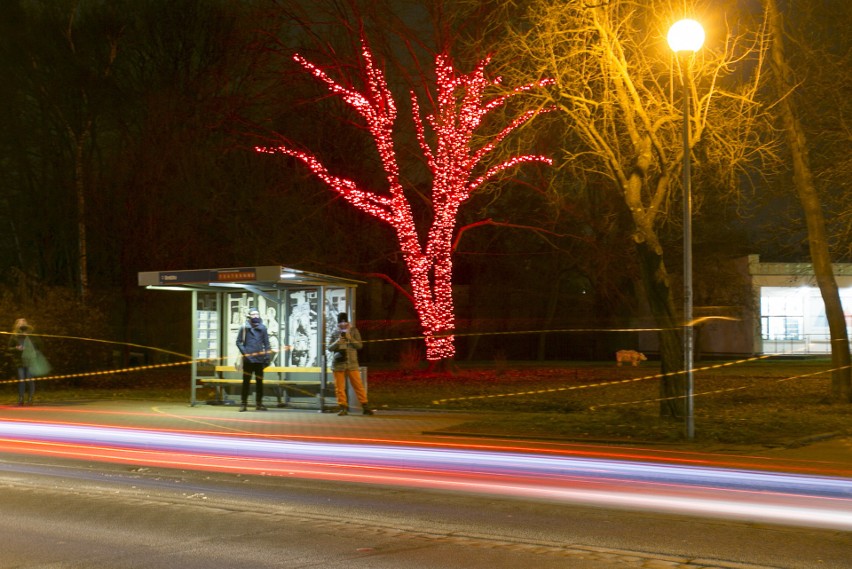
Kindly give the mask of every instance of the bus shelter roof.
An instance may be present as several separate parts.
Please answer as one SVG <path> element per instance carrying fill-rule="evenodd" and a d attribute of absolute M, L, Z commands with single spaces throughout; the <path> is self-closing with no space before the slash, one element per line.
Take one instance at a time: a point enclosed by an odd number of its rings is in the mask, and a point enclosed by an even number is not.
<path fill-rule="evenodd" d="M 227 289 L 266 290 L 323 286 L 355 287 L 364 281 L 354 280 L 281 266 L 257 266 L 249 267 L 138 272 L 138 285 L 152 289 L 190 291 L 227 292 Z"/>

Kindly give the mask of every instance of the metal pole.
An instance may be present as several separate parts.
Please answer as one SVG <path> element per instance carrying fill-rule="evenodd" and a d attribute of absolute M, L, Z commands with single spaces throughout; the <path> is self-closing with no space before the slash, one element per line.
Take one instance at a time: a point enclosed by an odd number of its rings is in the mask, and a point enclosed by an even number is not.
<path fill-rule="evenodd" d="M 326 317 L 325 302 L 326 294 L 325 287 L 321 286 L 318 290 L 319 295 L 317 308 L 318 316 L 318 336 L 317 340 L 318 352 L 318 356 L 321 370 L 320 373 L 320 383 L 318 397 L 319 413 L 325 412 L 325 392 L 327 384 L 327 376 L 328 370 L 326 344 Z"/>
<path fill-rule="evenodd" d="M 693 313 L 692 250 L 692 206 L 691 173 L 689 138 L 689 122 L 690 106 L 689 89 L 686 71 L 689 65 L 685 65 L 684 71 L 682 75 L 683 85 L 683 193 L 683 229 L 684 233 L 683 254 L 684 307 L 683 314 L 684 321 L 683 340 L 685 380 L 685 411 L 687 439 L 691 441 L 694 437 L 693 393 L 694 389 L 693 379 L 694 343 Z"/>

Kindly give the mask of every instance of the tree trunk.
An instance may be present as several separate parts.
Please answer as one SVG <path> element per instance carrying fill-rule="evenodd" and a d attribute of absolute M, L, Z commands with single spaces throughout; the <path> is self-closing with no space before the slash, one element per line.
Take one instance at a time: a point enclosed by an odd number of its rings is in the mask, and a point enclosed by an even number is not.
<path fill-rule="evenodd" d="M 455 352 L 453 332 L 455 328 L 454 317 L 455 313 L 451 289 L 451 275 L 452 263 L 449 255 L 437 255 L 430 270 L 416 270 L 425 264 L 420 257 L 415 263 L 406 257 L 406 263 L 409 269 L 416 307 L 426 346 L 426 359 L 431 362 L 443 359 L 453 359 Z"/>
<path fill-rule="evenodd" d="M 557 266 L 558 272 L 556 277 L 550 279 L 551 283 L 550 292 L 548 296 L 548 303 L 545 316 L 544 325 L 545 329 L 550 329 L 559 304 L 561 285 L 563 274 L 561 270 L 561 266 Z M 537 361 L 544 361 L 546 357 L 547 339 L 548 333 L 544 332 L 539 335 L 537 353 Z"/>
<path fill-rule="evenodd" d="M 681 418 L 685 417 L 686 407 L 685 391 L 686 383 L 683 371 L 683 354 L 682 327 L 679 316 L 675 310 L 667 271 L 661 256 L 645 243 L 639 243 L 637 247 L 643 281 L 652 316 L 660 329 L 659 336 L 661 366 L 660 391 L 660 413 L 661 417 Z"/>
<path fill-rule="evenodd" d="M 825 306 L 831 341 L 832 367 L 832 397 L 837 401 L 852 402 L 852 371 L 850 367 L 850 349 L 845 318 L 833 269 L 821 204 L 809 162 L 807 140 L 806 135 L 796 113 L 790 92 L 794 89 L 793 76 L 783 51 L 783 22 L 775 0 L 766 1 L 773 38 L 772 45 L 772 62 L 779 91 L 782 97 L 779 107 L 783 128 L 792 156 L 794 185 L 801 203 L 807 225 L 810 254 L 816 278 Z"/>
<path fill-rule="evenodd" d="M 86 212 L 86 202 L 85 191 L 86 187 L 85 170 L 85 146 L 91 135 L 92 120 L 88 119 L 79 137 L 70 126 L 66 127 L 69 133 L 70 138 L 74 143 L 74 160 L 75 172 L 74 179 L 77 207 L 76 215 L 77 219 L 79 295 L 81 301 L 85 303 L 87 299 L 89 286 L 88 281 L 88 258 Z"/>
<path fill-rule="evenodd" d="M 85 188 L 85 182 L 83 178 L 82 150 L 82 141 L 77 144 L 75 160 L 75 186 L 77 201 L 78 259 L 79 296 L 84 303 L 88 295 L 88 273 L 87 266 L 88 262 L 86 222 L 85 217 L 86 211 Z"/>

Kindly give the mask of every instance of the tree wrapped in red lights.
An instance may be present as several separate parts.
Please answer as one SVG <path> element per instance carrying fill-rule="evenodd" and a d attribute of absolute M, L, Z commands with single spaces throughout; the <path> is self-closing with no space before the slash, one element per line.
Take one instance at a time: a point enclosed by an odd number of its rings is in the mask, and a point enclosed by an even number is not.
<path fill-rule="evenodd" d="M 447 55 L 439 55 L 435 61 L 437 101 L 437 111 L 425 117 L 433 135 L 434 148 L 430 145 L 415 93 L 410 94 L 418 142 L 433 177 L 431 197 L 432 221 L 423 244 L 416 228 L 411 207 L 403 188 L 393 140 L 396 106 L 383 72 L 374 63 L 372 53 L 366 43 L 362 41 L 361 68 L 366 84 L 362 91 L 341 85 L 319 67 L 296 54 L 295 61 L 355 110 L 365 121 L 379 155 L 387 183 L 387 193 L 379 193 L 364 189 L 354 181 L 336 176 L 314 155 L 285 145 L 274 147 L 257 147 L 256 151 L 291 156 L 301 161 L 324 183 L 356 208 L 390 225 L 394 230 L 411 279 L 411 298 L 415 306 L 426 343 L 428 360 L 435 361 L 454 357 L 454 337 L 455 323 L 452 290 L 452 252 L 459 208 L 477 189 L 503 171 L 519 164 L 533 162 L 551 163 L 549 158 L 538 155 L 515 156 L 485 170 L 481 164 L 510 133 L 546 109 L 531 110 L 522 114 L 486 143 L 477 147 L 473 137 L 487 115 L 505 104 L 510 96 L 550 84 L 551 80 L 540 80 L 517 88 L 506 94 L 486 99 L 486 89 L 500 84 L 500 79 L 488 79 L 485 72 L 489 59 L 482 60 L 469 74 L 458 73 Z"/>

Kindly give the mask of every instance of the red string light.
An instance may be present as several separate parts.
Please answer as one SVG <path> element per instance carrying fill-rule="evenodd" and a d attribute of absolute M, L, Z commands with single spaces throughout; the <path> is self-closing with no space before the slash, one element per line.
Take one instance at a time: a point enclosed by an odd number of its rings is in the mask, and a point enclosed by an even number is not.
<path fill-rule="evenodd" d="M 550 79 L 541 80 L 514 89 L 505 95 L 486 101 L 485 89 L 500 84 L 500 78 L 488 79 L 484 70 L 491 59 L 482 60 L 469 74 L 459 74 L 446 54 L 436 57 L 437 111 L 424 118 L 434 136 L 435 148 L 430 147 L 416 96 L 411 92 L 413 118 L 419 144 L 433 175 L 432 192 L 433 219 L 426 236 L 425 247 L 421 245 L 410 206 L 401 183 L 392 134 L 396 117 L 396 106 L 382 71 L 376 67 L 369 47 L 362 41 L 362 62 L 367 82 L 364 93 L 345 87 L 330 77 L 320 68 L 297 54 L 293 57 L 303 68 L 349 105 L 364 119 L 378 152 L 388 185 L 387 195 L 360 188 L 356 182 L 333 175 L 320 160 L 312 154 L 284 145 L 270 148 L 256 147 L 258 152 L 291 156 L 301 161 L 324 183 L 356 208 L 389 224 L 394 230 L 410 276 L 413 296 L 427 347 L 427 360 L 434 361 L 451 358 L 455 353 L 453 332 L 455 325 L 452 291 L 452 245 L 458 210 L 474 191 L 506 169 L 529 162 L 553 163 L 549 158 L 539 155 L 513 156 L 476 177 L 474 172 L 488 154 L 513 131 L 537 115 L 552 109 L 531 110 L 521 115 L 481 148 L 474 149 L 473 136 L 487 114 L 503 105 L 512 96 L 553 83 Z"/>

